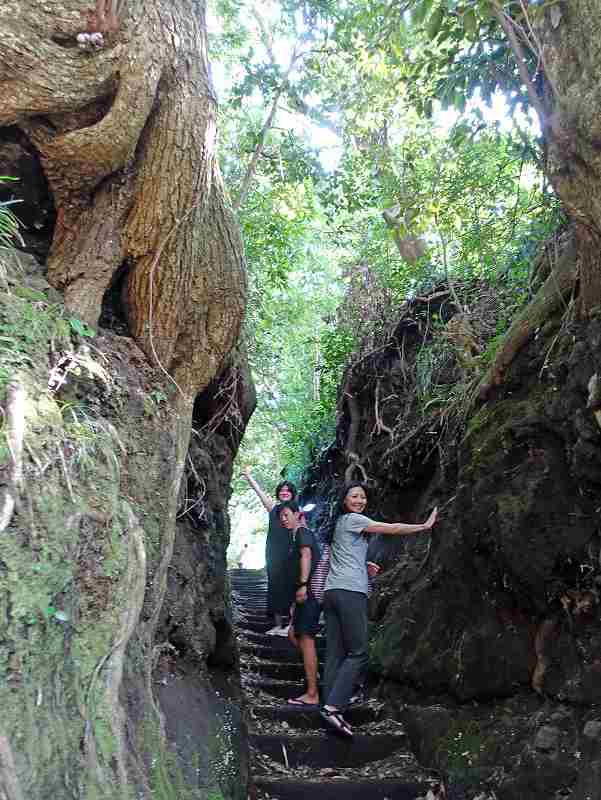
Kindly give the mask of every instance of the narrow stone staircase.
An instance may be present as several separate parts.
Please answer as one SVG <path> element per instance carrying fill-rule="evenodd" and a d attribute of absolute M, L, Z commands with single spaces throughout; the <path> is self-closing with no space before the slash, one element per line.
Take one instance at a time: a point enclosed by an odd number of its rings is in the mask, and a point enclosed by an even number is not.
<path fill-rule="evenodd" d="M 355 706 L 345 715 L 355 730 L 353 740 L 342 739 L 326 730 L 317 711 L 309 711 L 286 705 L 286 700 L 303 693 L 304 675 L 300 655 L 286 638 L 264 635 L 273 624 L 266 618 L 266 577 L 264 571 L 238 569 L 230 572 L 237 636 L 241 659 L 242 683 L 250 705 L 252 770 L 258 797 L 282 800 L 298 800 L 315 796 L 322 800 L 413 800 L 438 796 L 434 788 L 440 781 L 417 763 L 401 724 L 387 716 L 383 705 L 373 700 Z M 325 638 L 319 635 L 317 643 L 320 660 L 325 656 Z"/>

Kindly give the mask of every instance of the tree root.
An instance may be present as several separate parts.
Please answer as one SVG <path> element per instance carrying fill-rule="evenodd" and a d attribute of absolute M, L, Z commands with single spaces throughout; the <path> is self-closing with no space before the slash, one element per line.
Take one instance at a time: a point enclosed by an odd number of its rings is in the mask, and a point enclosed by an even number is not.
<path fill-rule="evenodd" d="M 379 396 L 380 392 L 380 379 L 378 379 L 376 385 L 374 406 L 375 424 L 373 432 L 372 430 L 372 435 L 381 435 L 381 433 L 387 433 L 393 441 L 394 437 L 394 431 L 384 423 L 380 411 L 380 400 Z"/>
<path fill-rule="evenodd" d="M 13 753 L 8 738 L 4 735 L 0 733 L 0 795 L 3 799 L 10 800 L 23 800 L 23 795 L 19 784 L 15 766 Z"/>
<path fill-rule="evenodd" d="M 3 490 L 0 500 L 0 533 L 7 528 L 11 521 L 17 501 L 18 493 L 22 478 L 23 464 L 23 447 L 25 427 L 25 409 L 26 391 L 22 385 L 15 382 L 8 386 L 6 406 L 6 439 L 10 455 L 10 462 L 7 485 Z"/>
<path fill-rule="evenodd" d="M 535 634 L 534 645 L 536 659 L 536 663 L 531 680 L 531 687 L 539 694 L 543 694 L 544 676 L 551 660 L 547 653 L 546 645 L 548 640 L 555 638 L 558 634 L 559 624 L 557 618 L 546 618 L 538 627 Z"/>
<path fill-rule="evenodd" d="M 567 298 L 574 289 L 578 274 L 579 264 L 575 240 L 571 239 L 557 261 L 555 267 L 530 303 L 517 315 L 509 329 L 498 352 L 486 375 L 479 385 L 477 394 L 482 402 L 486 401 L 493 387 L 501 385 L 508 369 L 516 356 L 526 344 L 534 332 L 543 325 Z"/>
<path fill-rule="evenodd" d="M 126 739 L 126 716 L 119 698 L 122 681 L 125 650 L 138 624 L 143 604 L 146 581 L 146 552 L 144 542 L 144 532 L 131 508 L 126 504 L 125 511 L 127 517 L 128 539 L 128 563 L 123 594 L 127 601 L 122 611 L 120 624 L 113 646 L 97 663 L 88 688 L 84 707 L 82 711 L 85 718 L 85 751 L 89 766 L 101 784 L 105 784 L 106 780 L 98 761 L 96 744 L 89 706 L 97 682 L 102 671 L 106 673 L 104 698 L 106 703 L 105 710 L 117 747 L 114 757 L 119 781 L 122 788 L 129 785 L 127 770 L 128 754 Z M 70 518 L 72 525 L 79 520 L 80 514 Z"/>
<path fill-rule="evenodd" d="M 359 470 L 361 474 L 361 479 L 363 483 L 368 483 L 368 476 L 366 471 L 359 459 L 358 455 L 353 452 L 347 453 L 347 458 L 350 462 L 346 468 L 344 476 L 345 484 L 351 483 L 354 479 L 355 470 Z"/>

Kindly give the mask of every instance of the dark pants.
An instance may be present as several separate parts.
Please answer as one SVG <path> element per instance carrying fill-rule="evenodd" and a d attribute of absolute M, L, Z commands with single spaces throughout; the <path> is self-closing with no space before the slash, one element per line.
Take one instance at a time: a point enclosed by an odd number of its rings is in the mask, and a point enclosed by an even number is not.
<path fill-rule="evenodd" d="M 271 618 L 275 615 L 288 616 L 291 605 L 294 601 L 296 576 L 290 574 L 287 555 L 277 553 L 269 556 L 266 564 L 267 570 L 267 616 Z"/>
<path fill-rule="evenodd" d="M 363 593 L 337 589 L 325 591 L 323 605 L 326 621 L 326 659 L 324 679 L 324 694 L 325 704 L 343 709 L 347 706 L 355 688 L 363 681 L 368 659 L 367 608 L 367 596 Z"/>

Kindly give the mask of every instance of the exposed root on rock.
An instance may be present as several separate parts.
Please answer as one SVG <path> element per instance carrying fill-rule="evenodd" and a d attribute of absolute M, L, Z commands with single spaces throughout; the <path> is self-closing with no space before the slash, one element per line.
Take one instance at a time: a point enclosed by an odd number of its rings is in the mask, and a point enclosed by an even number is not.
<path fill-rule="evenodd" d="M 128 752 L 126 737 L 126 715 L 119 697 L 122 682 L 124 658 L 127 646 L 138 624 L 143 604 L 146 581 L 146 554 L 143 531 L 138 520 L 130 507 L 126 504 L 125 509 L 128 537 L 128 563 L 124 583 L 123 592 L 128 601 L 122 610 L 120 623 L 113 646 L 99 661 L 94 671 L 86 696 L 86 702 L 83 711 L 86 719 L 85 730 L 85 751 L 89 766 L 99 779 L 101 784 L 105 784 L 106 780 L 99 765 L 94 730 L 89 706 L 97 683 L 101 673 L 105 672 L 104 712 L 113 734 L 117 747 L 114 758 L 118 779 L 122 789 L 130 785 L 127 774 Z M 71 519 L 73 525 L 76 521 L 76 517 L 84 515 L 74 515 Z M 98 716 L 99 709 L 95 708 Z"/>
<path fill-rule="evenodd" d="M 493 387 L 502 385 L 507 371 L 514 359 L 531 337 L 567 299 L 575 288 L 579 266 L 574 238 L 567 242 L 564 250 L 558 258 L 552 271 L 533 299 L 514 319 L 486 375 L 480 384 L 478 394 L 481 401 L 486 402 Z"/>
<path fill-rule="evenodd" d="M 531 680 L 531 687 L 539 694 L 543 694 L 544 677 L 551 660 L 547 652 L 547 647 L 548 641 L 556 636 L 558 631 L 559 623 L 556 618 L 550 618 L 544 620 L 538 627 L 535 634 L 534 646 L 536 658 L 536 663 Z"/>
<path fill-rule="evenodd" d="M 6 418 L 6 440 L 10 455 L 10 463 L 8 471 L 7 485 L 3 489 L 0 501 L 0 532 L 4 531 L 10 523 L 17 503 L 18 493 L 22 478 L 23 466 L 23 453 L 25 425 L 25 410 L 26 390 L 18 381 L 10 384 L 8 388 L 5 414 Z"/>
<path fill-rule="evenodd" d="M 4 800 L 24 800 L 16 772 L 13 753 L 8 738 L 4 735 L 0 733 L 0 796 Z"/>

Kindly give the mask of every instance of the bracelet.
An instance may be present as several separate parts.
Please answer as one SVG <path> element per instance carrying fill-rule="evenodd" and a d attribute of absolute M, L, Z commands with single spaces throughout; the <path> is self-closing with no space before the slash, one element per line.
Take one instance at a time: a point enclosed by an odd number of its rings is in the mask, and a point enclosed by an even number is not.
<path fill-rule="evenodd" d="M 308 586 L 308 581 L 306 581 L 299 583 L 297 586 L 297 590 Z"/>

